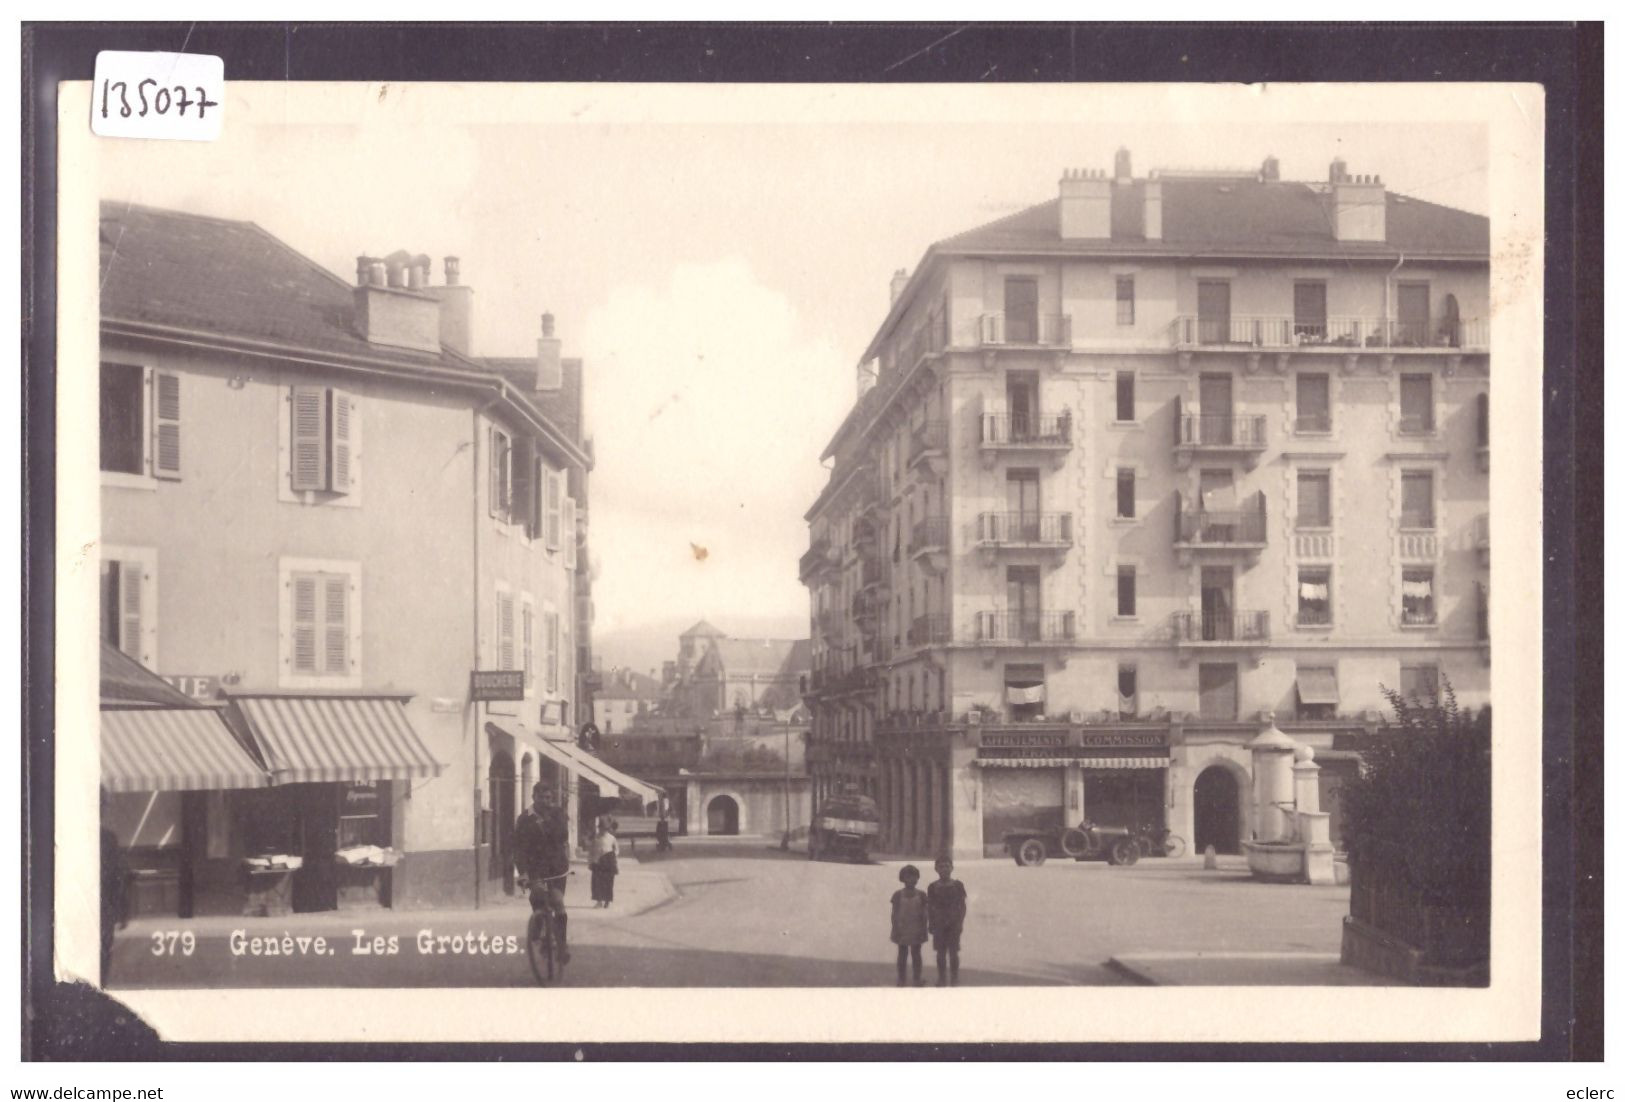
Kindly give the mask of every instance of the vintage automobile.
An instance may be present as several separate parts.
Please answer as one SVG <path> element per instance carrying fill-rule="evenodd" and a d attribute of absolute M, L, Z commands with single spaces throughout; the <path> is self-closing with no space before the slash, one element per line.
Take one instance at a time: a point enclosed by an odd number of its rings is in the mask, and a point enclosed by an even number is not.
<path fill-rule="evenodd" d="M 1135 836 L 1128 828 L 1103 826 L 1084 819 L 1077 827 L 1059 830 L 1053 828 L 1007 832 L 1003 839 L 1004 848 L 1020 866 L 1040 865 L 1051 856 L 1065 856 L 1077 861 L 1103 860 L 1112 865 L 1132 866 L 1139 860 L 1140 847 Z"/>
<path fill-rule="evenodd" d="M 870 845 L 879 834 L 879 818 L 875 800 L 854 792 L 843 792 L 826 800 L 809 829 L 807 845 L 809 859 L 844 856 L 855 863 L 867 863 Z"/>

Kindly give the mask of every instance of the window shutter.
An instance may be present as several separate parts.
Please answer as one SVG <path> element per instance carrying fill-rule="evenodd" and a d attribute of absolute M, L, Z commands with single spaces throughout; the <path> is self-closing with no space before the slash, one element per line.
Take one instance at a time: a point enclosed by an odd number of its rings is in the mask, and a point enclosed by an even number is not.
<path fill-rule="evenodd" d="M 500 669 L 511 670 L 515 668 L 514 640 L 514 601 L 511 594 L 499 593 L 497 598 L 498 612 L 498 661 Z"/>
<path fill-rule="evenodd" d="M 139 662 L 143 660 L 142 647 L 142 616 L 143 568 L 140 562 L 127 561 L 118 563 L 119 575 L 119 596 L 120 650 Z"/>
<path fill-rule="evenodd" d="M 317 672 L 316 651 L 316 627 L 317 581 L 314 575 L 298 574 L 291 578 L 293 639 L 292 644 L 292 664 L 295 672 L 313 674 Z"/>
<path fill-rule="evenodd" d="M 521 437 L 515 443 L 516 454 L 512 466 L 512 510 L 514 519 L 523 524 L 526 534 L 531 536 L 535 530 L 533 511 L 534 496 L 531 490 L 531 481 L 534 475 L 534 443 L 529 437 Z"/>
<path fill-rule="evenodd" d="M 324 579 L 325 596 L 323 652 L 324 659 L 323 672 L 330 674 L 344 674 L 349 672 L 348 643 L 349 639 L 348 602 L 350 579 L 344 575 L 326 575 Z"/>
<path fill-rule="evenodd" d="M 353 488 L 353 423 L 355 412 L 354 399 L 344 391 L 332 389 L 328 392 L 329 398 L 330 449 L 329 456 L 330 490 L 339 493 L 347 493 Z"/>
<path fill-rule="evenodd" d="M 544 613 L 544 658 L 546 670 L 546 688 L 548 692 L 556 692 L 558 687 L 558 614 L 550 611 Z"/>
<path fill-rule="evenodd" d="M 529 490 L 530 498 L 529 504 L 530 522 L 528 533 L 532 539 L 541 539 L 544 529 L 546 470 L 540 453 L 532 456 Z"/>
<path fill-rule="evenodd" d="M 546 511 L 546 544 L 550 550 L 557 550 L 561 544 L 561 487 L 562 480 L 559 474 L 550 470 L 546 472 L 547 486 Z"/>
<path fill-rule="evenodd" d="M 292 390 L 292 434 L 291 485 L 295 491 L 327 489 L 327 453 L 325 437 L 326 392 L 324 388 L 296 386 Z"/>
<path fill-rule="evenodd" d="M 527 689 L 533 687 L 535 679 L 534 644 L 534 613 L 533 606 L 527 603 L 522 607 L 522 645 L 524 684 Z"/>
<path fill-rule="evenodd" d="M 576 568 L 577 537 L 576 504 L 573 498 L 566 496 L 563 503 L 563 540 L 565 552 L 565 567 L 572 569 Z"/>
<path fill-rule="evenodd" d="M 154 374 L 153 417 L 153 439 L 154 476 L 161 479 L 176 480 L 180 479 L 180 376 L 170 373 L 158 372 Z"/>
<path fill-rule="evenodd" d="M 504 481 L 506 436 L 493 424 L 489 429 L 488 436 L 489 449 L 488 508 L 491 517 L 499 517 L 505 514 L 507 490 Z"/>

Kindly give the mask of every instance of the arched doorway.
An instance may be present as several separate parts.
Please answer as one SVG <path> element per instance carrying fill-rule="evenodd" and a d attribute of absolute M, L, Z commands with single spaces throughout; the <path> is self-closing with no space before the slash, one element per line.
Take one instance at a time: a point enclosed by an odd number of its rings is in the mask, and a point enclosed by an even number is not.
<path fill-rule="evenodd" d="M 511 756 L 503 751 L 494 751 L 492 757 L 489 772 L 489 805 L 492 818 L 491 836 L 491 860 L 487 877 L 491 879 L 502 878 L 505 892 L 512 894 L 514 890 L 514 870 L 512 854 L 513 830 L 516 818 L 514 765 Z"/>
<path fill-rule="evenodd" d="M 1240 824 L 1239 786 L 1235 775 L 1224 766 L 1214 765 L 1202 771 L 1196 779 L 1193 797 L 1194 827 L 1194 844 L 1196 852 L 1202 852 L 1211 844 L 1217 853 L 1236 854 L 1240 852 Z"/>
<path fill-rule="evenodd" d="M 720 795 L 713 798 L 707 805 L 707 834 L 712 835 L 736 835 L 739 831 L 739 808 L 737 803 L 731 796 Z"/>

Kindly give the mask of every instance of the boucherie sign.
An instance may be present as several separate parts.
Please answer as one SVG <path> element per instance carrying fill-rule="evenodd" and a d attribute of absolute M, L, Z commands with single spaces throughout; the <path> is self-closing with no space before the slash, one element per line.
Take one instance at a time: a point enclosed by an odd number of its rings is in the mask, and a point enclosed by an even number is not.
<path fill-rule="evenodd" d="M 471 671 L 470 698 L 474 702 L 497 701 L 524 701 L 525 691 L 523 670 L 506 670 L 484 671 Z"/>

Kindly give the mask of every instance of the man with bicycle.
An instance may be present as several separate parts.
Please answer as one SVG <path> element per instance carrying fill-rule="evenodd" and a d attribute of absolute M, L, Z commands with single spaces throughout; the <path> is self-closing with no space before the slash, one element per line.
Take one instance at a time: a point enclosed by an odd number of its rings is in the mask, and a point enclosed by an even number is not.
<path fill-rule="evenodd" d="M 522 877 L 528 881 L 530 900 L 533 912 L 548 911 L 552 913 L 560 963 L 569 963 L 566 938 L 567 916 L 565 912 L 564 893 L 570 869 L 568 823 L 563 810 L 557 807 L 553 791 L 545 782 L 537 782 L 533 788 L 533 806 L 522 813 L 516 822 L 514 834 L 515 865 Z"/>

